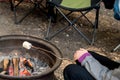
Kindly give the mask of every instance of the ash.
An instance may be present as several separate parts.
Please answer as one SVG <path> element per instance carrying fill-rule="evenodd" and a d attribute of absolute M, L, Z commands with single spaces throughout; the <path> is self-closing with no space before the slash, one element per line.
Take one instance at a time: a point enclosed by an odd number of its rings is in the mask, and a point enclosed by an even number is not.
<path fill-rule="evenodd" d="M 37 59 L 38 58 L 30 58 L 31 63 L 32 62 L 34 70 L 32 74 L 32 75 L 36 75 L 40 74 L 45 71 L 49 69 L 50 69 L 49 65 L 46 63 L 42 61 Z"/>

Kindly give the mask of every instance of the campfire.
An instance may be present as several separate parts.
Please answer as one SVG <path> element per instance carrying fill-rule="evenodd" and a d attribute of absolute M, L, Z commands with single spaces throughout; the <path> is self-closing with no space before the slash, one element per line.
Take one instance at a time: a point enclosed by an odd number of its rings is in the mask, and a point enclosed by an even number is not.
<path fill-rule="evenodd" d="M 58 59 L 57 56 L 61 58 L 62 56 L 60 50 L 55 46 L 49 42 L 39 38 L 29 36 L 21 35 L 8 35 L 4 36 L 1 36 L 0 39 L 0 80 L 56 80 L 56 78 L 54 74 L 54 72 L 60 65 L 62 61 L 60 60 L 62 59 Z M 22 45 L 24 42 L 26 43 L 23 45 Z M 28 41 L 26 42 L 24 41 Z"/>
<path fill-rule="evenodd" d="M 22 54 L 21 56 L 21 52 L 17 50 L 12 50 L 14 51 L 11 51 L 9 55 L 0 57 L 0 61 L 1 61 L 0 63 L 1 67 L 0 74 L 2 74 L 12 76 L 19 76 L 19 77 L 23 76 L 27 76 L 38 75 L 42 72 L 47 71 L 45 70 L 50 69 L 49 65 L 46 63 L 37 59 L 38 58 L 35 58 L 29 55 L 29 53 L 23 53 L 28 55 L 24 55 Z"/>

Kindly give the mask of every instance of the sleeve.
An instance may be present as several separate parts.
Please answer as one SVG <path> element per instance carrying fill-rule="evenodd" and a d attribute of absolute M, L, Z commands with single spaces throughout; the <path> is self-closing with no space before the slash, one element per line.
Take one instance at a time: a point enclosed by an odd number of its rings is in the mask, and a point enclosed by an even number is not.
<path fill-rule="evenodd" d="M 96 80 L 120 80 L 118 79 L 113 76 L 112 75 L 112 73 L 113 71 L 108 69 L 108 68 L 100 64 L 95 58 L 90 55 L 88 56 L 84 57 L 86 58 L 81 62 L 82 67 L 83 65 L 87 70 Z M 112 77 L 112 79 L 111 79 L 111 75 Z"/>

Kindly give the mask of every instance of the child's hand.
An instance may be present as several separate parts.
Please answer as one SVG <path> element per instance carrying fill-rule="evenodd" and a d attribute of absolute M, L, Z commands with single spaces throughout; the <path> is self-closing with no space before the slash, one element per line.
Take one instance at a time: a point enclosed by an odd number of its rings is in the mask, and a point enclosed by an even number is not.
<path fill-rule="evenodd" d="M 74 60 L 78 60 L 83 54 L 88 53 L 88 51 L 82 48 L 81 48 L 75 52 L 74 55 Z"/>

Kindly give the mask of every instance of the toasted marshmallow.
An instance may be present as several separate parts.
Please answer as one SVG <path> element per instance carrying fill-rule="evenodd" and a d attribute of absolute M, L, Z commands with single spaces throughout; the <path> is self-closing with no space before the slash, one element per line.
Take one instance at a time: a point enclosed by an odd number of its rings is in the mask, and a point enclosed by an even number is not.
<path fill-rule="evenodd" d="M 27 49 L 30 49 L 32 46 L 32 44 L 27 41 L 24 41 L 23 43 L 23 47 Z"/>

